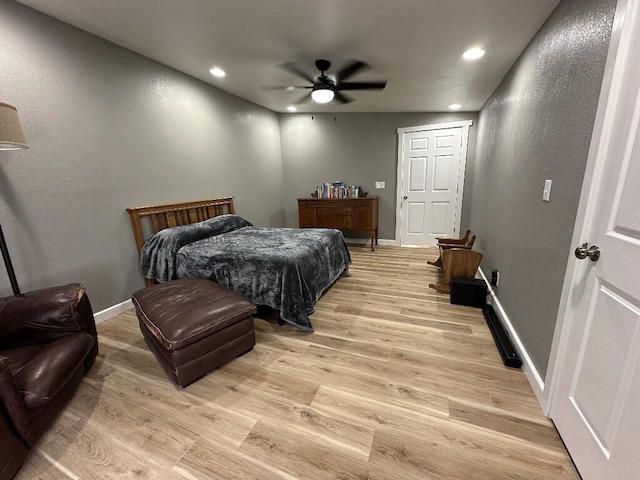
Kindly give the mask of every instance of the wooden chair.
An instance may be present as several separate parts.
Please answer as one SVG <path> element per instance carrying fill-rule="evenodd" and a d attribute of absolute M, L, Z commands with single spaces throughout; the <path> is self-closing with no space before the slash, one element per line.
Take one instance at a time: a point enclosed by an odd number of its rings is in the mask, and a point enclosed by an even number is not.
<path fill-rule="evenodd" d="M 440 256 L 435 261 L 427 261 L 428 264 L 441 268 L 443 267 L 443 252 L 448 249 L 454 248 L 467 249 L 471 249 L 477 236 L 469 230 L 467 230 L 465 235 L 459 239 L 445 238 L 440 237 L 436 238 L 440 252 Z"/>
<path fill-rule="evenodd" d="M 474 278 L 477 270 L 483 257 L 481 253 L 464 248 L 450 248 L 442 251 L 443 263 L 443 268 L 444 272 L 442 282 L 437 284 L 431 284 L 428 286 L 441 293 L 451 293 L 451 280 L 456 277 L 469 278 Z"/>

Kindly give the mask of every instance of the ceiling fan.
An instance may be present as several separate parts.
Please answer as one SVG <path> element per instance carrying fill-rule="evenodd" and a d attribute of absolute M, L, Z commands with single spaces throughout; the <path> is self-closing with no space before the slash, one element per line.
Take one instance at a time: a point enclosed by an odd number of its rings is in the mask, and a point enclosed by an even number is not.
<path fill-rule="evenodd" d="M 319 59 L 314 62 L 316 67 L 321 74 L 314 78 L 301 71 L 292 63 L 287 63 L 280 65 L 281 68 L 305 80 L 311 84 L 307 86 L 263 86 L 261 90 L 287 90 L 308 89 L 312 90 L 296 103 L 302 103 L 310 98 L 317 103 L 326 103 L 331 102 L 334 98 L 341 103 L 348 103 L 354 100 L 341 92 L 347 90 L 382 90 L 386 85 L 386 80 L 382 81 L 366 82 L 349 82 L 344 81 L 359 72 L 370 67 L 362 61 L 353 61 L 338 71 L 334 79 L 327 76 L 325 72 L 331 67 L 331 62 L 323 59 Z"/>

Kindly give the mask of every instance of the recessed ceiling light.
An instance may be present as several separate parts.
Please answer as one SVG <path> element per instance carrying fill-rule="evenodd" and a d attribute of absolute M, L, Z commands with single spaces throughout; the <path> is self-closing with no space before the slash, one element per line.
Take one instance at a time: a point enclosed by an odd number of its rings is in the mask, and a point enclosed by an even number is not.
<path fill-rule="evenodd" d="M 484 56 L 485 52 L 483 49 L 479 48 L 473 48 L 469 49 L 463 53 L 463 58 L 464 58 L 468 60 L 473 60 L 478 59 Z"/>
<path fill-rule="evenodd" d="M 286 89 L 287 91 L 291 91 L 295 90 L 295 87 L 293 86 L 287 86 Z"/>
<path fill-rule="evenodd" d="M 289 112 L 293 112 L 297 111 L 297 108 L 293 106 L 288 106 L 287 109 Z"/>
<path fill-rule="evenodd" d="M 213 76 L 222 78 L 223 77 L 226 75 L 226 72 L 220 68 L 218 67 L 214 67 L 210 69 L 210 72 Z"/>
<path fill-rule="evenodd" d="M 459 104 L 452 104 L 447 107 L 451 110 L 459 110 L 461 107 L 461 105 Z"/>

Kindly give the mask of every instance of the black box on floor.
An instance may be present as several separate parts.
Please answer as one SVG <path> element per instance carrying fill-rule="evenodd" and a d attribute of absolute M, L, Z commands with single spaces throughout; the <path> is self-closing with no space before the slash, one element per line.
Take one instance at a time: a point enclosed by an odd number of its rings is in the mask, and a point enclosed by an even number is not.
<path fill-rule="evenodd" d="M 481 279 L 456 278 L 452 278 L 450 298 L 450 302 L 453 304 L 463 305 L 475 307 L 482 307 L 486 304 L 487 286 L 485 282 Z"/>

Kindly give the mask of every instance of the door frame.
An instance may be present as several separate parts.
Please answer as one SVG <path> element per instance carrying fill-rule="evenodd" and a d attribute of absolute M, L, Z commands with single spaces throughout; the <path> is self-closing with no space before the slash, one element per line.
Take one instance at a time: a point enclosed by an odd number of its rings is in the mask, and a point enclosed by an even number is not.
<path fill-rule="evenodd" d="M 469 129 L 473 122 L 472 120 L 464 120 L 462 121 L 423 125 L 408 127 L 397 128 L 398 140 L 396 189 L 396 224 L 394 245 L 399 246 L 403 243 L 401 241 L 402 223 L 403 219 L 402 212 L 402 201 L 404 182 L 403 174 L 404 170 L 404 158 L 403 151 L 405 134 L 425 131 L 429 131 L 456 128 L 462 128 L 461 149 L 461 153 L 462 157 L 459 162 L 457 190 L 455 203 L 454 222 L 454 231 L 460 232 L 460 228 L 462 205 L 468 146 Z"/>
<path fill-rule="evenodd" d="M 604 152 L 611 137 L 614 128 L 618 105 L 616 101 L 625 72 L 618 64 L 624 60 L 625 53 L 624 48 L 620 48 L 620 40 L 624 30 L 624 20 L 630 4 L 639 0 L 618 0 L 610 40 L 608 53 L 591 140 L 571 244 L 565 274 L 548 367 L 548 377 L 545 381 L 543 396 L 539 398 L 544 414 L 550 418 L 554 402 L 559 402 L 561 390 L 558 384 L 561 370 L 568 359 L 568 345 L 573 339 L 569 337 L 576 321 L 574 303 L 578 293 L 580 280 L 583 275 L 583 266 L 579 264 L 573 253 L 573 249 L 584 241 L 596 219 L 590 214 L 593 210 L 600 184 L 600 172 L 607 167 Z"/>

